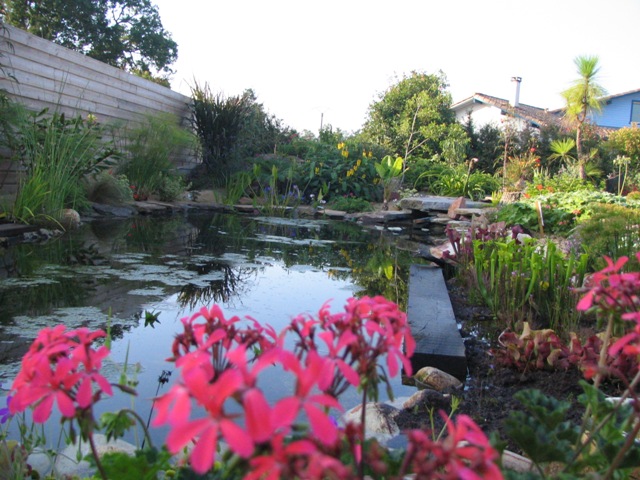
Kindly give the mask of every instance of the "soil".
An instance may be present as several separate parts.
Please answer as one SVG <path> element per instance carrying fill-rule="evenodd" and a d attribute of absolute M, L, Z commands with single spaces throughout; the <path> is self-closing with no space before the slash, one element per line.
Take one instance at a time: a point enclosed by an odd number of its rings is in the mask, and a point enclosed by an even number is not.
<path fill-rule="evenodd" d="M 534 371 L 523 374 L 513 369 L 496 365 L 489 349 L 497 347 L 497 339 L 502 329 L 495 325 L 488 309 L 471 304 L 463 289 L 457 287 L 450 281 L 448 287 L 453 308 L 465 343 L 468 368 L 468 374 L 463 391 L 455 393 L 462 401 L 456 413 L 469 415 L 482 429 L 488 435 L 494 432 L 506 443 L 509 450 L 520 453 L 520 448 L 508 438 L 504 430 L 504 421 L 513 410 L 523 410 L 522 405 L 514 398 L 514 394 L 523 389 L 537 389 L 559 400 L 570 400 L 574 405 L 569 413 L 569 419 L 579 422 L 583 411 L 576 399 L 583 392 L 578 383 L 582 376 L 578 369 L 547 371 Z M 430 417 L 424 413 L 412 414 L 404 410 L 398 421 L 400 429 L 425 427 L 430 428 Z M 436 422 L 436 428 L 441 428 L 441 422 Z"/>

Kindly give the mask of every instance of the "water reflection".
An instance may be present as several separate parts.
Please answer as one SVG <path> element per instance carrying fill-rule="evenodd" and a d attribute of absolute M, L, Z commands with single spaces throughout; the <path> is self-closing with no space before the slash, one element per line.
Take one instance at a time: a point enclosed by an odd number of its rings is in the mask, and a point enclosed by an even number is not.
<path fill-rule="evenodd" d="M 180 325 L 180 319 L 205 306 L 220 304 L 227 315 L 250 316 L 279 330 L 293 316 L 301 313 L 314 314 L 329 299 L 334 310 L 341 309 L 350 296 L 381 294 L 405 307 L 409 264 L 417 262 L 411 253 L 397 248 L 394 240 L 382 232 L 343 222 L 244 217 L 225 214 L 191 214 L 164 218 L 140 217 L 123 220 L 101 220 L 84 225 L 81 229 L 43 245 L 20 245 L 0 253 L 0 373 L 7 381 L 15 375 L 21 357 L 39 329 L 61 323 L 71 327 L 110 328 L 116 334 L 112 349 L 113 381 L 124 363 L 140 364 L 138 398 L 147 400 L 154 396 L 158 375 L 170 366 L 164 360 L 169 355 L 171 342 Z M 145 311 L 158 313 L 159 324 L 144 328 Z M 275 379 L 269 382 L 275 390 L 283 386 Z M 149 406 L 140 401 L 143 410 Z"/>

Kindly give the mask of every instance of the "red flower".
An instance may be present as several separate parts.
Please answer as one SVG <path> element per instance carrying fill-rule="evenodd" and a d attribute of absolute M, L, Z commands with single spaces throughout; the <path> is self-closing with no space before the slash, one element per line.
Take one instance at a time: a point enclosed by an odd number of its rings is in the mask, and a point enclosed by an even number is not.
<path fill-rule="evenodd" d="M 102 361 L 110 352 L 103 346 L 95 350 L 91 347 L 94 341 L 105 336 L 103 331 L 90 332 L 86 327 L 66 332 L 64 324 L 53 328 L 46 328 L 41 331 L 23 358 L 21 369 L 10 388 L 14 393 L 10 407 L 11 414 L 24 411 L 29 407 L 34 407 L 33 418 L 36 423 L 44 423 L 49 417 L 55 401 L 62 415 L 67 418 L 73 418 L 77 410 L 89 408 L 102 394 L 112 395 L 112 389 L 109 383 L 99 372 Z M 94 394 L 93 387 L 94 382 L 98 387 Z"/>

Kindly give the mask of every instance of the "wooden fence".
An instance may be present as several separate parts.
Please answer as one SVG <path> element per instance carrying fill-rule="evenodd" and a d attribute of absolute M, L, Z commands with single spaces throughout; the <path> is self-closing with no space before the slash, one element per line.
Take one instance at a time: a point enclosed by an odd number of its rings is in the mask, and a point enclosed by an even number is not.
<path fill-rule="evenodd" d="M 0 31 L 0 63 L 4 71 L 0 73 L 0 89 L 5 90 L 12 99 L 35 111 L 47 108 L 58 111 L 72 117 L 94 115 L 101 124 L 116 123 L 130 126 L 139 123 L 146 114 L 173 113 L 185 124 L 189 114 L 189 98 L 177 92 L 48 41 L 11 26 L 3 25 Z M 19 166 L 6 158 L 0 158 L 0 192 L 5 195 L 16 193 Z M 197 162 L 192 152 L 186 152 L 173 160 L 176 167 L 189 168 Z"/>

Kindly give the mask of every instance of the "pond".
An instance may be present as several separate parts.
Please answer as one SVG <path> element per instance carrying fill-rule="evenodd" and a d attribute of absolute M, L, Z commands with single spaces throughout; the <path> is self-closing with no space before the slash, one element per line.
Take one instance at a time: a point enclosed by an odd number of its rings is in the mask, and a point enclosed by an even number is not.
<path fill-rule="evenodd" d="M 330 301 L 332 311 L 341 311 L 347 299 L 354 296 L 381 294 L 405 307 L 409 264 L 420 262 L 408 252 L 398 248 L 389 233 L 346 222 L 266 217 L 253 218 L 229 214 L 194 213 L 167 217 L 137 217 L 129 219 L 93 221 L 66 235 L 43 245 L 23 244 L 5 251 L 0 269 L 0 373 L 4 387 L 8 387 L 19 368 L 20 359 L 41 328 L 63 323 L 69 327 L 110 328 L 113 339 L 110 361 L 105 368 L 111 381 L 117 381 L 123 368 L 136 377 L 138 394 L 134 406 L 144 419 L 149 415 L 153 397 L 167 389 L 157 383 L 163 371 L 173 372 L 173 364 L 166 362 L 173 338 L 181 326 L 180 319 L 206 306 L 220 304 L 226 316 L 250 316 L 279 330 L 298 314 L 314 315 L 326 301 Z M 102 411 L 131 406 L 129 397 L 116 393 L 115 398 L 99 404 Z M 415 391 L 394 378 L 393 387 L 395 397 L 409 395 Z M 280 390 L 287 387 L 276 380 L 265 383 L 268 395 L 276 399 Z M 346 409 L 355 406 L 360 399 L 352 392 L 341 400 Z M 162 442 L 164 434 L 154 430 L 154 437 Z M 153 316 L 157 316 L 157 322 L 147 322 Z"/>

